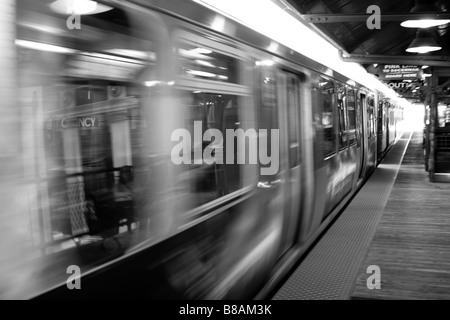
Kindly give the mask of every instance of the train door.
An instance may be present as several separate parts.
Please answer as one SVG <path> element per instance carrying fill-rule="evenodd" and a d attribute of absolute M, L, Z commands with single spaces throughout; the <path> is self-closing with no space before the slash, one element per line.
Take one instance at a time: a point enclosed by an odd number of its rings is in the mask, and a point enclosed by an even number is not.
<path fill-rule="evenodd" d="M 390 147 L 389 146 L 390 137 L 389 134 L 389 128 L 390 116 L 389 111 L 391 108 L 389 103 L 386 103 L 384 111 L 385 118 L 384 116 L 384 130 L 386 130 L 386 136 L 385 134 L 386 139 L 386 143 L 385 150 Z"/>
<path fill-rule="evenodd" d="M 325 174 L 325 181 L 323 182 L 317 181 L 317 184 L 322 185 L 322 192 L 321 201 L 324 201 L 324 214 L 321 216 L 315 214 L 312 224 L 312 229 L 316 229 L 322 220 L 329 215 L 334 207 L 336 190 L 334 180 L 335 182 L 334 175 L 337 171 L 338 163 L 338 155 L 337 151 L 338 137 L 338 120 L 336 104 L 336 90 L 335 83 L 330 79 L 320 75 L 318 82 L 319 87 L 317 100 L 321 114 L 322 136 L 322 155 Z"/>
<path fill-rule="evenodd" d="M 366 121 L 364 120 L 367 116 L 365 112 L 367 108 L 367 104 L 366 95 L 362 93 L 360 93 L 358 101 L 357 112 L 357 125 L 359 134 L 358 135 L 358 143 L 360 150 L 360 162 L 361 164 L 358 177 L 358 180 L 363 178 L 365 174 L 367 162 L 367 130 Z"/>
<path fill-rule="evenodd" d="M 388 131 L 388 116 L 387 112 L 389 107 L 389 103 L 387 102 L 386 101 L 383 105 L 383 116 L 382 120 L 383 130 L 383 156 L 388 146 L 388 138 L 389 140 Z"/>
<path fill-rule="evenodd" d="M 385 107 L 385 103 L 380 97 L 378 105 L 378 111 L 377 115 L 378 119 L 377 124 L 377 159 L 378 163 L 380 162 L 385 150 L 386 145 L 385 128 L 385 113 L 384 109 Z"/>
<path fill-rule="evenodd" d="M 285 218 L 283 224 L 283 233 L 284 237 L 282 245 L 282 253 L 286 252 L 294 243 L 297 235 L 300 214 L 301 202 L 301 159 L 300 136 L 300 98 L 301 80 L 298 75 L 283 70 L 279 75 L 279 82 L 278 84 L 280 113 L 281 124 L 280 129 L 285 132 L 280 135 L 286 137 L 286 145 L 279 150 L 286 150 L 287 160 L 284 180 L 286 181 L 286 189 L 284 194 L 285 214 Z"/>
<path fill-rule="evenodd" d="M 359 171 L 361 167 L 361 155 L 360 130 L 359 125 L 358 114 L 359 108 L 358 95 L 355 89 L 351 87 L 347 87 L 345 100 L 348 131 L 349 148 L 348 149 L 347 156 L 346 173 L 349 185 L 349 189 L 352 189 L 353 185 L 356 185 L 356 182 L 359 176 Z"/>
<path fill-rule="evenodd" d="M 366 138 L 367 143 L 366 164 L 366 172 L 370 171 L 375 168 L 376 160 L 376 150 L 377 146 L 376 139 L 376 119 L 375 100 L 373 96 L 369 96 L 367 100 L 366 108 L 367 108 L 366 114 L 367 140 Z"/>

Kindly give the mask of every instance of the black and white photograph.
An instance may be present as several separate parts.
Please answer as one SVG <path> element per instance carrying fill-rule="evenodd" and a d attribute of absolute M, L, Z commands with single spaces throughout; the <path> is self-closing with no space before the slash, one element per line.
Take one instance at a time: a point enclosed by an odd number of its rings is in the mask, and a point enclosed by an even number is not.
<path fill-rule="evenodd" d="M 166 317 L 227 318 L 246 316 L 282 317 L 281 301 L 326 300 L 450 300 L 450 0 L 0 0 L 0 254 L 0 300 L 145 300 L 164 310 Z"/>

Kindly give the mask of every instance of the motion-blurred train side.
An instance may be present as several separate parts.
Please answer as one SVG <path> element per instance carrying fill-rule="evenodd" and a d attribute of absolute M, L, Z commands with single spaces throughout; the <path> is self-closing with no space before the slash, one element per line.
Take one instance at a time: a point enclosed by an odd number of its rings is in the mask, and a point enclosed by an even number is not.
<path fill-rule="evenodd" d="M 16 167 L 22 178 L 17 224 L 0 233 L 0 240 L 11 248 L 1 256 L 0 293 L 1 298 L 43 298 L 246 299 L 265 296 L 305 252 L 354 195 L 401 133 L 402 108 L 383 94 L 344 76 L 220 14 L 192 1 L 170 0 L 101 1 L 101 13 L 81 16 L 81 29 L 67 28 L 67 15 L 59 13 L 55 2 L 63 5 L 65 1 L 17 0 L 17 67 L 21 146 L 22 158 Z M 190 164 L 175 165 L 170 158 L 177 141 L 171 141 L 176 129 L 185 129 L 193 136 L 209 130 L 255 130 L 259 142 L 268 144 L 271 130 L 279 130 L 279 171 L 271 176 L 262 175 L 260 169 L 268 164 L 204 163 L 193 150 Z M 251 150 L 236 147 L 232 155 L 223 147 L 224 156 L 235 160 Z M 71 275 L 79 266 L 81 290 L 69 290 L 67 283 L 78 282 Z M 204 151 L 208 144 L 195 145 L 191 149 Z M 8 190 L 8 181 L 0 181 L 1 190 Z M 202 132 L 196 132 L 195 122 L 202 124 Z M 228 141 L 213 141 L 219 148 Z"/>

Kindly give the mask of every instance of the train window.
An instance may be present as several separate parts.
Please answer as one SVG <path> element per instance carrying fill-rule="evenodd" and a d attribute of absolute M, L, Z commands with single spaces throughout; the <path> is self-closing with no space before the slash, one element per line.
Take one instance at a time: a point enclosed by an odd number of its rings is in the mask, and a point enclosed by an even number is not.
<path fill-rule="evenodd" d="M 231 54 L 215 47 L 224 47 L 219 43 L 199 38 L 195 35 L 184 31 L 179 31 L 179 66 L 182 71 L 179 75 L 175 85 L 182 99 L 182 114 L 184 119 L 180 128 L 187 130 L 192 138 L 191 142 L 192 146 L 190 158 L 193 162 L 181 165 L 182 181 L 177 177 L 177 184 L 185 186 L 186 193 L 183 210 L 194 209 L 207 204 L 214 205 L 214 201 L 240 190 L 247 186 L 244 177 L 245 165 L 250 163 L 249 158 L 256 155 L 249 153 L 254 151 L 257 141 L 256 130 L 248 131 L 249 121 L 244 117 L 249 109 L 245 107 L 247 101 L 245 97 L 249 92 L 249 88 L 238 84 L 238 67 L 243 63 Z M 246 143 L 243 148 L 241 144 L 240 135 L 241 130 Z M 212 157 L 208 160 L 204 158 L 205 154 Z M 195 219 L 196 213 L 187 219 Z M 210 136 L 214 131 L 217 135 Z M 204 41 L 207 45 L 199 44 Z M 191 44 L 197 40 L 197 44 Z"/>
<path fill-rule="evenodd" d="M 425 123 L 427 126 L 431 124 L 431 110 L 430 105 L 426 105 L 425 110 Z"/>
<path fill-rule="evenodd" d="M 387 101 L 384 105 L 383 110 L 383 125 L 384 131 L 387 131 L 389 123 L 389 111 L 390 105 Z"/>
<path fill-rule="evenodd" d="M 237 136 L 233 137 L 233 150 L 228 149 L 229 144 L 227 130 L 234 132 L 242 127 L 241 123 L 242 119 L 239 110 L 240 100 L 239 96 L 196 91 L 183 92 L 184 97 L 185 117 L 184 128 L 188 130 L 192 138 L 191 158 L 192 162 L 184 166 L 187 181 L 186 185 L 188 192 L 184 210 L 192 209 L 213 201 L 240 189 L 244 186 L 241 174 L 245 161 L 241 163 L 239 159 L 248 157 L 248 149 L 242 150 L 238 147 Z M 204 140 L 205 133 L 210 130 L 218 130 L 221 134 L 212 141 Z M 217 161 L 208 164 L 203 157 L 205 153 L 210 151 Z"/>
<path fill-rule="evenodd" d="M 345 149 L 348 145 L 348 135 L 346 111 L 345 100 L 346 98 L 345 87 L 341 86 L 342 85 L 337 85 L 337 104 L 339 116 L 339 145 L 340 149 Z"/>
<path fill-rule="evenodd" d="M 167 41 L 167 30 L 159 14 L 108 7 L 106 12 L 82 17 L 80 30 L 71 30 L 65 26 L 68 16 L 55 11 L 43 1 L 21 0 L 17 10 L 17 40 L 20 129 L 23 153 L 24 200 L 22 219 L 17 227 L 24 230 L 22 240 L 17 246 L 30 254 L 29 268 L 21 270 L 22 274 L 29 273 L 31 282 L 34 274 L 45 274 L 37 268 L 54 265 L 77 265 L 85 272 L 96 266 L 116 258 L 147 240 L 161 241 L 183 222 L 174 215 L 181 211 L 183 199 L 173 177 L 179 169 L 170 160 L 170 135 L 182 120 L 174 110 L 173 85 L 167 79 L 174 79 L 169 67 L 174 65 L 173 48 Z M 208 126 L 220 121 L 224 127 L 236 126 L 237 99 L 232 96 L 202 95 L 191 101 L 192 109 L 209 109 Z M 66 268 L 54 267 L 35 283 L 23 287 L 22 298 L 66 282 Z M 232 190 L 237 188 L 239 173 L 227 168 L 232 173 L 226 187 Z M 206 170 L 205 175 L 210 177 L 210 172 Z M 11 258 L 11 267 L 16 262 Z"/>
<path fill-rule="evenodd" d="M 395 111 L 392 107 L 389 112 L 389 126 L 394 126 L 395 124 Z"/>
<path fill-rule="evenodd" d="M 238 83 L 238 73 L 237 75 L 238 60 L 228 55 L 219 52 L 211 48 L 207 48 L 202 45 L 198 45 L 182 43 L 179 49 L 179 55 L 182 60 L 180 72 L 183 75 L 189 78 L 231 83 Z"/>
<path fill-rule="evenodd" d="M 368 124 L 367 125 L 369 134 L 369 138 L 373 138 L 375 136 L 376 132 L 375 121 L 376 121 L 375 116 L 375 102 L 373 97 L 369 97 L 368 100 L 367 120 Z"/>
<path fill-rule="evenodd" d="M 356 143 L 356 110 L 355 91 L 353 90 L 348 90 L 347 93 L 347 97 L 346 102 L 347 106 L 348 118 L 348 128 L 349 140 L 350 144 L 352 144 Z"/>
<path fill-rule="evenodd" d="M 300 163 L 300 152 L 299 129 L 300 97 L 300 82 L 297 76 L 290 74 L 287 77 L 287 101 L 288 115 L 289 137 L 289 162 L 290 168 L 297 167 Z"/>
<path fill-rule="evenodd" d="M 267 145 L 267 154 L 272 155 L 272 144 L 269 143 L 271 138 L 268 134 L 273 130 L 279 130 L 278 98 L 278 81 L 276 72 L 274 68 L 264 66 L 259 68 L 259 80 L 256 84 L 256 86 L 259 90 L 259 100 L 257 112 L 259 133 L 258 138 L 263 145 Z M 277 179 L 277 174 L 270 176 L 265 176 L 264 179 L 273 180 Z M 270 164 L 264 164 L 260 163 L 260 167 L 266 169 L 270 168 Z M 261 130 L 267 130 L 267 134 L 261 134 Z"/>
<path fill-rule="evenodd" d="M 438 107 L 438 123 L 439 127 L 449 127 L 450 125 L 450 106 L 445 104 L 439 104 Z"/>
<path fill-rule="evenodd" d="M 335 87 L 334 82 L 326 78 L 321 77 L 319 85 L 320 87 L 320 99 L 322 106 L 322 115 L 323 139 L 323 150 L 325 158 L 335 153 L 336 151 L 336 142 L 337 140 L 334 122 L 334 107 L 333 103 L 335 92 Z"/>
<path fill-rule="evenodd" d="M 382 134 L 385 130 L 385 102 L 381 101 L 379 101 L 378 106 L 378 131 L 377 129 L 378 135 Z M 383 140 L 379 139 L 379 143 L 380 142 Z"/>

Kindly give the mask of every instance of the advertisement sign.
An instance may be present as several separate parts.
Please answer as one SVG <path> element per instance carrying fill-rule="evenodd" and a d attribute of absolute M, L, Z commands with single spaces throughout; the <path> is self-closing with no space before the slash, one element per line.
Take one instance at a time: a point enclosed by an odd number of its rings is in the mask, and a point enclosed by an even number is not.
<path fill-rule="evenodd" d="M 408 65 L 382 65 L 380 69 L 379 75 L 381 80 L 389 81 L 390 80 L 407 80 L 422 79 L 422 70 L 420 66 Z"/>

